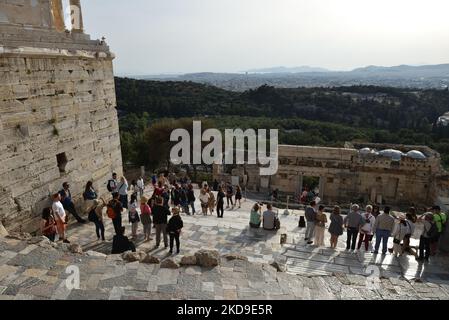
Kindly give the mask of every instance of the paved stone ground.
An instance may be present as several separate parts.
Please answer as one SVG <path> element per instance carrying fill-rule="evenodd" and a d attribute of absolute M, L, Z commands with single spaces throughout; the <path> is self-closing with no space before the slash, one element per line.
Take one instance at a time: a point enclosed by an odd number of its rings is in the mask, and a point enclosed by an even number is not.
<path fill-rule="evenodd" d="M 228 261 L 224 259 L 219 267 L 207 269 L 196 266 L 177 269 L 161 269 L 159 265 L 148 265 L 137 262 L 125 263 L 120 256 L 113 255 L 103 256 L 75 255 L 44 243 L 32 243 L 11 239 L 0 239 L 0 299 L 228 299 L 449 299 L 449 265 L 446 257 L 437 257 L 428 264 L 417 264 L 412 256 L 405 256 L 398 259 L 390 255 L 382 257 L 363 252 L 351 253 L 344 251 L 344 235 L 337 250 L 307 246 L 303 240 L 304 230 L 297 228 L 300 211 L 287 216 L 280 214 L 282 229 L 276 233 L 262 230 L 248 230 L 249 211 L 254 202 L 249 200 L 244 202 L 241 210 L 226 211 L 224 220 L 212 216 L 183 216 L 185 227 L 182 237 L 182 249 L 180 254 L 172 257 L 177 260 L 202 248 L 216 248 L 221 254 L 238 253 L 248 257 L 249 261 Z M 97 242 L 93 224 L 72 227 L 68 234 L 72 242 L 81 244 L 85 252 L 91 250 L 108 254 L 111 248 L 112 224 L 107 220 L 107 242 Z M 80 269 L 80 289 L 69 290 L 66 285 L 66 268 L 73 265 Z M 149 243 L 138 242 L 139 250 L 148 251 L 164 260 L 168 256 L 165 249 L 153 250 L 154 240 Z M 287 272 L 279 272 L 267 264 L 275 261 L 286 265 Z M 287 234 L 287 244 L 280 246 L 281 233 Z"/>

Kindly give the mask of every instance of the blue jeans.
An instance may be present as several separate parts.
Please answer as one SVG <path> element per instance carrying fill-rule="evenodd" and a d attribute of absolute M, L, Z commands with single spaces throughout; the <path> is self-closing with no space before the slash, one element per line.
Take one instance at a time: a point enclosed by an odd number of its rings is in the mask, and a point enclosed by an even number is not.
<path fill-rule="evenodd" d="M 192 214 L 195 214 L 196 213 L 194 204 L 195 202 L 194 201 L 190 201 L 189 203 L 192 209 Z"/>
<path fill-rule="evenodd" d="M 382 240 L 383 247 L 382 245 L 382 253 L 385 254 L 387 253 L 388 249 L 388 241 L 391 234 L 392 233 L 388 230 L 385 230 L 380 229 L 376 230 L 376 237 L 375 252 L 378 252 L 379 250 L 380 244 Z"/>

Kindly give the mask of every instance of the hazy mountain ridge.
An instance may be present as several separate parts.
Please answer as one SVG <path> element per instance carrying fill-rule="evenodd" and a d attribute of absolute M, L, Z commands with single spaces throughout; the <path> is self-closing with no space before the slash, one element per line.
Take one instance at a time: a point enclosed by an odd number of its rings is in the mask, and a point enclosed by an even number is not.
<path fill-rule="evenodd" d="M 265 84 L 276 87 L 283 88 L 308 87 L 329 87 L 342 86 L 365 85 L 385 86 L 422 89 L 439 88 L 447 88 L 449 85 L 449 64 L 440 64 L 438 65 L 430 65 L 416 66 L 402 65 L 390 67 L 374 66 L 369 66 L 355 69 L 351 71 L 329 71 L 325 72 L 311 71 L 315 68 L 309 67 L 310 72 L 247 73 L 248 74 L 236 73 L 215 73 L 211 72 L 193 73 L 170 77 L 152 76 L 139 76 L 134 78 L 139 79 L 169 81 L 190 81 L 213 85 L 227 90 L 240 91 L 257 88 Z M 256 70 L 271 70 L 269 69 L 253 69 Z M 287 70 L 290 68 L 286 68 L 282 70 Z"/>

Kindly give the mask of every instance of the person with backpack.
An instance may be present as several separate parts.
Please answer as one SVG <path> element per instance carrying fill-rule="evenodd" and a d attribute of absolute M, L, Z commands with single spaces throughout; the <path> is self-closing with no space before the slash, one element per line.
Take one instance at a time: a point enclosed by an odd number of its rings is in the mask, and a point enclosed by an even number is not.
<path fill-rule="evenodd" d="M 108 180 L 107 184 L 107 188 L 108 190 L 111 194 L 112 198 L 114 198 L 114 195 L 118 193 L 118 188 L 117 173 L 113 173 L 112 175 L 112 179 Z"/>
<path fill-rule="evenodd" d="M 435 206 L 432 208 L 433 218 L 438 230 L 438 233 L 431 240 L 430 247 L 431 245 L 431 255 L 433 256 L 437 254 L 438 250 L 439 241 L 442 234 L 446 229 L 447 218 L 445 214 L 441 212 L 441 210 L 440 206 Z"/>
<path fill-rule="evenodd" d="M 365 250 L 367 253 L 368 249 L 373 237 L 373 230 L 376 218 L 372 215 L 373 208 L 371 205 L 367 205 L 369 206 L 366 206 L 366 212 L 362 214 L 362 225 L 360 228 L 358 247 L 358 250 L 360 250 L 363 242 L 365 245 Z"/>
<path fill-rule="evenodd" d="M 428 262 L 431 252 L 430 244 L 432 239 L 435 237 L 438 232 L 437 226 L 434 220 L 433 213 L 428 212 L 418 219 L 418 221 L 422 222 L 423 226 L 423 232 L 420 238 L 419 249 L 419 254 L 416 260 L 420 262 L 424 261 Z"/>
<path fill-rule="evenodd" d="M 108 217 L 112 220 L 114 228 L 116 234 L 119 234 L 120 231 L 122 226 L 122 216 L 123 208 L 121 203 L 119 200 L 119 193 L 115 193 L 113 198 L 108 204 L 107 209 L 107 213 Z"/>
<path fill-rule="evenodd" d="M 233 200 L 234 191 L 233 187 L 231 183 L 229 183 L 227 184 L 226 195 L 227 201 L 227 205 L 226 209 L 229 209 L 230 207 L 229 203 L 230 204 L 232 205 L 232 209 L 234 209 L 234 205 Z"/>
<path fill-rule="evenodd" d="M 140 220 L 139 214 L 137 209 L 138 207 L 137 196 L 136 194 L 132 194 L 131 196 L 128 214 L 129 222 L 131 224 L 132 228 L 132 238 L 133 240 L 137 239 L 137 235 L 138 227 Z"/>
<path fill-rule="evenodd" d="M 375 245 L 374 254 L 378 254 L 381 242 L 382 242 L 382 255 L 386 255 L 388 248 L 388 241 L 393 231 L 395 220 L 390 214 L 391 209 L 389 207 L 385 207 L 384 212 L 377 217 L 375 222 L 373 231 L 376 236 L 376 241 Z"/>
<path fill-rule="evenodd" d="M 217 214 L 218 218 L 223 218 L 224 212 L 224 199 L 226 195 L 225 194 L 223 190 L 223 187 L 220 186 L 219 189 L 217 196 Z"/>
<path fill-rule="evenodd" d="M 51 208 L 45 208 L 42 213 L 41 231 L 44 236 L 48 238 L 52 243 L 53 241 L 54 243 L 57 232 L 56 225 L 56 221 Z"/>
<path fill-rule="evenodd" d="M 315 201 L 312 201 L 305 211 L 305 216 L 307 223 L 307 225 L 305 233 L 305 240 L 308 245 L 313 244 L 315 228 L 316 216 L 317 212 L 316 207 L 317 205 Z"/>
<path fill-rule="evenodd" d="M 321 205 L 318 210 L 316 217 L 315 226 L 315 245 L 318 247 L 324 246 L 324 234 L 327 221 L 327 217 L 325 213 L 324 212 L 325 207 Z"/>
<path fill-rule="evenodd" d="M 392 234 L 393 240 L 393 254 L 395 257 L 402 256 L 403 252 L 403 247 L 402 249 L 401 243 L 404 239 L 407 234 L 410 234 L 410 228 L 406 221 L 406 215 L 402 213 L 402 214 L 399 215 L 398 221 L 396 221 Z"/>
<path fill-rule="evenodd" d="M 196 212 L 194 202 L 195 204 L 196 199 L 193 188 L 192 184 L 189 184 L 188 187 L 187 194 L 188 204 L 191 206 L 192 210 L 192 215 L 195 215 Z M 187 212 L 188 216 L 189 214 L 189 209 Z"/>
<path fill-rule="evenodd" d="M 415 231 L 415 224 L 417 220 L 416 211 L 415 207 L 411 207 L 406 215 L 406 222 L 410 232 L 404 237 L 403 244 L 403 252 L 411 252 L 410 244 L 410 240 L 413 235 Z"/>
<path fill-rule="evenodd" d="M 89 210 L 88 218 L 90 222 L 92 222 L 95 224 L 96 230 L 97 239 L 100 240 L 105 241 L 105 229 L 103 221 L 103 209 L 106 205 L 105 199 L 101 199 L 102 203 L 101 204 L 99 200 L 95 199 L 94 201 L 93 199 L 93 204 Z"/>
<path fill-rule="evenodd" d="M 140 210 L 141 210 L 141 214 L 140 218 L 143 225 L 143 230 L 145 238 L 145 243 L 153 239 L 150 237 L 151 233 L 152 219 L 151 217 L 152 213 L 150 206 L 147 204 L 148 200 L 147 198 L 143 197 L 142 197 L 140 201 L 141 201 Z"/>
<path fill-rule="evenodd" d="M 172 216 L 169 221 L 167 227 L 167 233 L 169 234 L 170 240 L 170 249 L 169 253 L 171 254 L 173 253 L 174 241 L 176 241 L 176 246 L 178 255 L 180 252 L 180 237 L 181 231 L 183 227 L 183 222 L 181 217 L 179 214 L 179 208 L 176 207 L 172 209 Z"/>

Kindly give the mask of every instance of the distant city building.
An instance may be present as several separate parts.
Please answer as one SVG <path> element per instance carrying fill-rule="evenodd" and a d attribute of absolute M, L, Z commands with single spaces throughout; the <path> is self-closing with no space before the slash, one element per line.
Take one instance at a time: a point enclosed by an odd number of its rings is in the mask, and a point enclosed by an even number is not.
<path fill-rule="evenodd" d="M 448 126 L 449 124 L 449 112 L 446 113 L 438 119 L 437 124 L 437 125 L 442 126 Z"/>

